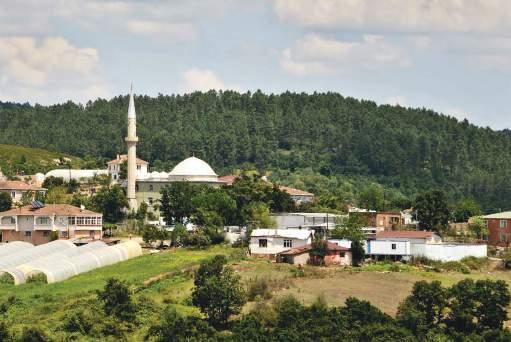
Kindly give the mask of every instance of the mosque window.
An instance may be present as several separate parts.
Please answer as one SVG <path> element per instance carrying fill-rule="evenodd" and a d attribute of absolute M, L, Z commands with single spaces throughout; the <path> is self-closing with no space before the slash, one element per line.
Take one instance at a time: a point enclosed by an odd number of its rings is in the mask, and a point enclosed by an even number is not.
<path fill-rule="evenodd" d="M 151 183 L 149 186 L 149 190 L 152 191 L 153 191 L 153 186 Z"/>
<path fill-rule="evenodd" d="M 135 186 L 135 191 L 139 191 L 139 188 L 137 183 Z"/>

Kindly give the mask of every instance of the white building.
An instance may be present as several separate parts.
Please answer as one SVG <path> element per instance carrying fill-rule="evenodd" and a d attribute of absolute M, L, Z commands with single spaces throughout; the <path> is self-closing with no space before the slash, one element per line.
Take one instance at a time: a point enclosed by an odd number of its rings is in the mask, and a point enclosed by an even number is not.
<path fill-rule="evenodd" d="M 0 192 L 4 192 L 8 193 L 11 197 L 13 204 L 21 202 L 25 193 L 32 193 L 31 199 L 33 199 L 37 193 L 46 193 L 47 189 L 33 185 L 20 181 L 0 181 Z"/>
<path fill-rule="evenodd" d="M 116 159 L 111 160 L 107 163 L 108 167 L 108 173 L 111 177 L 112 181 L 117 182 L 119 181 L 121 172 L 122 164 L 127 163 L 128 157 L 127 155 L 117 155 Z M 149 176 L 148 169 L 149 162 L 136 158 L 136 179 L 146 178 Z"/>
<path fill-rule="evenodd" d="M 45 174 L 45 179 L 51 176 L 58 178 L 63 178 L 64 182 L 68 182 L 72 179 L 80 182 L 85 180 L 94 178 L 96 176 L 104 175 L 108 175 L 108 170 L 94 169 L 78 170 L 80 169 L 56 169 L 50 171 Z"/>
<path fill-rule="evenodd" d="M 273 214 L 272 216 L 276 222 L 277 228 L 282 229 L 299 229 L 303 228 L 310 229 L 321 229 L 330 230 L 334 229 L 339 218 L 344 217 L 340 215 L 325 213 L 284 213 L 282 214 Z"/>
<path fill-rule="evenodd" d="M 425 257 L 432 260 L 444 261 L 457 261 L 469 256 L 480 257 L 487 257 L 487 245 L 483 244 L 465 244 L 443 243 L 440 237 L 436 234 L 432 232 L 420 231 L 383 231 L 376 234 L 376 239 L 367 241 L 367 254 L 373 257 L 390 257 L 396 259 L 402 259 L 406 260 L 412 257 Z"/>
<path fill-rule="evenodd" d="M 294 248 L 304 246 L 312 243 L 313 233 L 312 231 L 304 229 L 257 229 L 252 231 L 249 249 L 251 254 L 257 256 L 264 256 L 273 259 L 280 253 Z"/>

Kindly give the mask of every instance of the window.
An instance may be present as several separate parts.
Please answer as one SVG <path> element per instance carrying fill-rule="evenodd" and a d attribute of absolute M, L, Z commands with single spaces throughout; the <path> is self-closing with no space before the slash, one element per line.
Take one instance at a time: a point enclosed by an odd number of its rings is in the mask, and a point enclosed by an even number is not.
<path fill-rule="evenodd" d="M 151 183 L 149 186 L 149 191 L 153 191 L 153 186 Z"/>
<path fill-rule="evenodd" d="M 14 217 L 10 217 L 10 223 L 12 224 L 16 224 L 16 219 Z"/>
<path fill-rule="evenodd" d="M 49 237 L 50 233 L 50 231 L 43 231 L 43 237 Z"/>
<path fill-rule="evenodd" d="M 502 233 L 498 234 L 501 236 L 499 236 L 500 238 L 500 242 L 508 242 L 508 234 Z"/>
<path fill-rule="evenodd" d="M 76 218 L 74 217 L 68 217 L 68 224 L 71 225 L 75 225 L 76 223 Z"/>
<path fill-rule="evenodd" d="M 339 255 L 342 259 L 343 258 L 345 257 L 345 252 L 340 252 Z"/>
<path fill-rule="evenodd" d="M 154 198 L 150 197 L 148 199 L 150 205 L 154 204 L 153 203 L 153 199 Z"/>
<path fill-rule="evenodd" d="M 63 238 L 67 238 L 68 236 L 68 232 L 67 231 L 63 231 L 62 230 L 61 235 Z"/>
<path fill-rule="evenodd" d="M 267 248 L 267 239 L 259 239 L 259 247 L 262 248 Z"/>
<path fill-rule="evenodd" d="M 11 198 L 13 198 L 14 199 L 16 195 L 16 192 L 11 192 Z"/>
<path fill-rule="evenodd" d="M 500 220 L 500 228 L 507 228 L 507 220 Z"/>
<path fill-rule="evenodd" d="M 117 180 L 117 176 L 115 173 L 113 176 L 114 181 L 115 180 Z"/>
<path fill-rule="evenodd" d="M 139 191 L 139 187 L 137 183 L 135 186 L 135 191 Z"/>
<path fill-rule="evenodd" d="M 50 221 L 48 217 L 39 217 L 37 220 L 37 224 L 42 225 L 47 225 L 51 222 Z"/>
<path fill-rule="evenodd" d="M 141 165 L 137 165 L 137 170 L 141 170 Z"/>
<path fill-rule="evenodd" d="M 284 247 L 287 247 L 292 248 L 292 240 L 290 239 L 284 239 L 283 244 L 284 242 Z"/>
<path fill-rule="evenodd" d="M 396 250 L 397 247 L 395 243 L 394 242 L 391 246 L 391 248 L 392 250 Z"/>
<path fill-rule="evenodd" d="M 32 232 L 30 231 L 25 231 L 24 234 L 25 237 L 31 237 L 32 236 Z"/>

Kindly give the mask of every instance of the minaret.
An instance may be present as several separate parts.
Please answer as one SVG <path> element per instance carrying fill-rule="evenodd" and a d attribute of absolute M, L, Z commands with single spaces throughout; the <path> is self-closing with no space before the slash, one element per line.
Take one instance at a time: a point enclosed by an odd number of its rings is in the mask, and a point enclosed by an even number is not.
<path fill-rule="evenodd" d="M 128 177 L 127 190 L 127 196 L 129 203 L 129 210 L 136 210 L 138 209 L 135 190 L 136 188 L 135 184 L 136 184 L 137 169 L 136 160 L 136 145 L 138 141 L 138 137 L 136 135 L 136 114 L 132 87 L 131 85 L 128 113 L 128 133 L 126 139 L 128 156 L 127 179 Z"/>

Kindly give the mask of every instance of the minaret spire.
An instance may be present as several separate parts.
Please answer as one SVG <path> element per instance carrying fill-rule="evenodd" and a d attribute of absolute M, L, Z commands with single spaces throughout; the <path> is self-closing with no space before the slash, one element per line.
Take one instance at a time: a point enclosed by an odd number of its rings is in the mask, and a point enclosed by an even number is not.
<path fill-rule="evenodd" d="M 129 203 L 130 210 L 137 210 L 138 208 L 136 197 L 136 180 L 137 176 L 136 153 L 136 145 L 138 141 L 138 138 L 136 134 L 136 114 L 134 98 L 133 91 L 133 87 L 131 83 L 130 90 L 130 94 L 128 112 L 128 134 L 126 138 L 127 147 L 128 151 L 128 158 L 127 179 L 128 182 L 127 187 L 127 196 Z"/>

